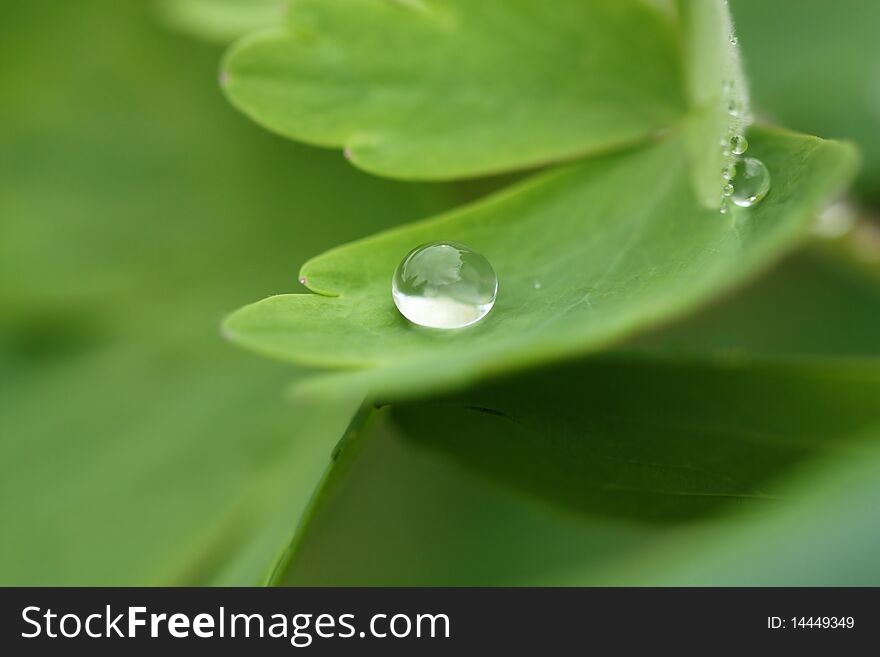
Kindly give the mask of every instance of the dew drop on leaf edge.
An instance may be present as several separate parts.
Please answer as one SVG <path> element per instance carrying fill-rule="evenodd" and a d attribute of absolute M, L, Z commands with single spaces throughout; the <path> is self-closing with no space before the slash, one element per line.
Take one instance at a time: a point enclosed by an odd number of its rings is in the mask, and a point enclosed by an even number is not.
<path fill-rule="evenodd" d="M 737 206 L 745 208 L 752 207 L 761 201 L 769 192 L 771 184 L 771 179 L 769 171 L 764 163 L 756 158 L 746 157 L 738 164 L 736 174 L 732 181 L 733 189 L 731 199 Z"/>
<path fill-rule="evenodd" d="M 456 242 L 440 241 L 420 245 L 408 253 L 397 267 L 392 278 L 392 298 L 400 313 L 414 325 L 439 329 L 457 329 L 472 325 L 484 318 L 494 306 L 497 293 L 497 277 L 494 270 L 486 258 L 469 247 Z"/>
<path fill-rule="evenodd" d="M 744 154 L 747 150 L 749 145 L 747 140 L 744 136 L 740 135 L 735 135 L 731 141 L 731 152 L 735 155 L 739 156 Z"/>

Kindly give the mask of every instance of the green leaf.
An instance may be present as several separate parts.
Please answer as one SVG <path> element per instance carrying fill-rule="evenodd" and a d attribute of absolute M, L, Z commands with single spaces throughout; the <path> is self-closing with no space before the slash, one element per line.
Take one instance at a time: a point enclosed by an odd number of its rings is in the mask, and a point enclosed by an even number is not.
<path fill-rule="evenodd" d="M 880 368 L 875 366 L 833 365 L 813 369 L 801 366 L 708 367 L 683 360 L 650 362 L 635 359 L 556 369 L 445 399 L 391 409 L 395 424 L 415 441 L 465 463 L 482 473 L 530 491 L 578 512 L 651 522 L 671 522 L 703 515 L 730 501 L 767 500 L 767 482 L 818 450 L 845 445 L 846 438 L 870 426 L 880 427 L 880 410 L 871 401 L 880 390 Z M 794 404 L 806 405 L 795 415 L 789 411 Z M 763 389 L 760 399 L 753 391 Z"/>
<path fill-rule="evenodd" d="M 287 28 L 249 38 L 232 48 L 224 63 L 225 89 L 232 102 L 259 123 L 288 137 L 322 146 L 344 147 L 355 164 L 371 172 L 407 179 L 444 179 L 524 168 L 616 148 L 645 139 L 680 120 L 686 111 L 680 74 L 681 62 L 674 16 L 666 4 L 636 0 L 556 0 L 552 3 L 529 0 L 335 0 L 300 0 L 291 6 Z"/>
<path fill-rule="evenodd" d="M 215 86 L 217 51 L 163 33 L 154 26 L 151 4 L 102 0 L 88 3 L 15 3 L 0 3 L 0 55 L 14 66 L 0 66 L 2 137 L 0 177 L 0 585 L 252 585 L 264 582 L 291 534 L 359 399 L 320 404 L 286 402 L 282 393 L 291 369 L 255 359 L 223 343 L 217 324 L 224 313 L 265 291 L 295 284 L 297 265 L 312 252 L 453 203 L 457 198 L 441 186 L 419 187 L 379 180 L 356 171 L 337 156 L 281 141 L 250 125 L 225 105 Z"/>
<path fill-rule="evenodd" d="M 679 0 L 678 5 L 684 37 L 686 70 L 685 84 L 690 111 L 686 122 L 691 173 L 695 193 L 706 208 L 719 208 L 722 201 L 722 189 L 726 182 L 721 173 L 733 165 L 735 156 L 730 152 L 730 140 L 733 135 L 743 134 L 750 121 L 748 91 L 740 59 L 739 51 L 728 8 L 726 3 L 701 0 Z"/>
<path fill-rule="evenodd" d="M 345 447 L 322 492 L 282 582 L 295 585 L 616 584 L 659 580 L 666 584 L 764 584 L 770 582 L 868 583 L 880 581 L 880 572 L 863 558 L 880 545 L 872 514 L 880 498 L 876 481 L 880 435 L 880 364 L 719 364 L 644 358 L 609 358 L 537 372 L 432 401 L 394 406 L 375 415 L 357 440 Z M 805 505 L 818 497 L 808 491 L 821 462 L 869 457 L 870 466 L 858 466 L 857 488 L 847 495 L 840 486 L 810 514 Z M 798 545 L 794 538 L 821 538 L 822 547 L 807 560 L 793 560 L 780 575 L 758 563 L 766 551 L 778 563 Z M 733 557 L 740 544 L 749 547 L 748 556 Z M 853 532 L 828 534 L 828 527 L 842 527 Z"/>
<path fill-rule="evenodd" d="M 880 3 L 861 0 L 836 0 L 832 2 L 816 0 L 730 0 L 738 26 L 756 109 L 776 121 L 780 121 L 795 129 L 828 137 L 851 139 L 857 142 L 865 154 L 865 164 L 858 182 L 859 193 L 875 204 L 880 202 L 880 50 L 877 28 L 880 23 Z"/>
<path fill-rule="evenodd" d="M 0 549 L 0 581 L 5 585 L 258 585 L 266 581 L 277 556 L 287 542 L 359 400 L 295 405 L 283 403 L 279 390 L 290 374 L 238 359 L 214 344 L 207 329 L 201 338 L 211 346 L 199 348 L 191 340 L 165 341 L 141 335 L 142 346 L 122 345 L 86 353 L 4 363 L 11 380 L 0 388 L 0 409 L 8 437 L 0 445 L 2 499 L 17 503 L 0 505 L 0 519 L 9 530 Z"/>
<path fill-rule="evenodd" d="M 160 15 L 171 27 L 206 40 L 225 44 L 249 32 L 282 24 L 287 8 L 287 0 L 160 0 L 156 5 Z"/>
<path fill-rule="evenodd" d="M 874 510 L 880 502 L 880 431 L 874 430 L 872 444 L 854 454 L 835 455 L 822 467 L 805 468 L 796 481 L 785 489 L 786 500 L 760 514 L 737 517 L 722 526 L 710 526 L 662 541 L 641 553 L 622 559 L 615 564 L 620 577 L 615 579 L 625 585 L 681 586 L 711 584 L 717 586 L 877 586 L 880 582 L 876 556 L 880 548 L 880 531 Z M 585 580 L 583 573 L 570 573 L 564 578 L 554 578 L 554 583 L 569 585 Z M 604 576 L 592 579 L 601 584 Z"/>
<path fill-rule="evenodd" d="M 782 252 L 796 244 L 815 213 L 851 174 L 854 157 L 848 146 L 776 131 L 760 130 L 751 135 L 751 152 L 768 164 L 774 187 L 762 204 L 726 215 L 700 207 L 689 188 L 686 150 L 679 135 L 642 149 L 595 159 L 537 177 L 469 207 L 332 250 L 302 267 L 302 281 L 319 295 L 280 295 L 240 309 L 226 321 L 226 331 L 236 342 L 270 356 L 321 367 L 354 368 L 310 383 L 323 391 L 368 387 L 380 394 L 397 396 L 457 385 L 492 374 L 599 349 L 683 313 L 754 274 Z M 390 278 L 397 263 L 413 246 L 440 238 L 464 242 L 487 256 L 499 275 L 498 303 L 486 319 L 471 328 L 450 333 L 414 328 L 397 312 L 390 297 Z"/>

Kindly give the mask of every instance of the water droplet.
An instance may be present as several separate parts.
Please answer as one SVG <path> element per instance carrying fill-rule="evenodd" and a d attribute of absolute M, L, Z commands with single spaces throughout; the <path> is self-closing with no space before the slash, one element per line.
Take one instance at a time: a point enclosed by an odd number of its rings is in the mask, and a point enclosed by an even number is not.
<path fill-rule="evenodd" d="M 749 146 L 747 139 L 741 135 L 735 135 L 731 140 L 730 145 L 732 152 L 736 155 L 743 155 L 747 150 Z"/>
<path fill-rule="evenodd" d="M 462 244 L 444 241 L 425 244 L 413 249 L 400 263 L 394 273 L 392 284 L 392 297 L 399 311 L 411 322 L 421 326 L 444 329 L 462 328 L 476 323 L 488 314 L 495 302 L 497 291 L 497 277 L 491 265 L 485 257 Z"/>
<path fill-rule="evenodd" d="M 737 206 L 747 208 L 759 203 L 769 191 L 771 183 L 770 173 L 764 163 L 755 158 L 745 157 L 737 167 L 738 171 L 733 181 L 734 191 L 731 198 Z"/>
<path fill-rule="evenodd" d="M 734 35 L 730 35 L 729 40 L 730 44 L 733 45 L 737 45 L 738 43 L 738 38 Z"/>
<path fill-rule="evenodd" d="M 734 187 L 732 184 L 728 183 L 723 188 L 723 196 L 727 198 L 732 196 L 734 191 Z"/>
<path fill-rule="evenodd" d="M 722 170 L 722 176 L 725 181 L 730 181 L 736 176 L 737 172 L 737 167 L 736 163 L 732 162 Z"/>

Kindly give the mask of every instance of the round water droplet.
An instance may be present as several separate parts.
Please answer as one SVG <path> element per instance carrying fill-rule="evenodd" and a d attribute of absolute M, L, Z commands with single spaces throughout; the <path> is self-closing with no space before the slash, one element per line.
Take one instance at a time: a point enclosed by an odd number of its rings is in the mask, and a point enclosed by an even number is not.
<path fill-rule="evenodd" d="M 485 257 L 466 246 L 455 242 L 432 242 L 413 249 L 400 263 L 394 273 L 392 284 L 392 297 L 399 311 L 411 322 L 421 326 L 443 329 L 462 328 L 476 323 L 488 314 L 495 302 L 497 291 L 497 277 L 491 265 Z"/>
<path fill-rule="evenodd" d="M 764 163 L 755 158 L 745 157 L 737 168 L 737 173 L 732 182 L 734 189 L 732 200 L 737 206 L 747 208 L 759 203 L 769 191 L 771 183 L 770 173 Z"/>
<path fill-rule="evenodd" d="M 744 136 L 740 135 L 735 135 L 731 140 L 730 146 L 732 151 L 735 155 L 743 155 L 747 150 L 749 145 L 747 140 Z"/>
<path fill-rule="evenodd" d="M 726 197 L 731 197 L 733 194 L 735 190 L 734 191 L 734 187 L 732 184 L 728 183 L 723 188 L 723 196 Z"/>

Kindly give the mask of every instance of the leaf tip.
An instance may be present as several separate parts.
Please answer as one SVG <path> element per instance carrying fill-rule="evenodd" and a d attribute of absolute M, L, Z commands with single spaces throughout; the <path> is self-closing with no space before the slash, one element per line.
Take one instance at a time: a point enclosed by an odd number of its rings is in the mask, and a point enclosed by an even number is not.
<path fill-rule="evenodd" d="M 225 341 L 231 343 L 235 343 L 238 337 L 230 325 L 230 321 L 236 313 L 232 313 L 222 320 L 219 330 L 221 338 Z"/>
<path fill-rule="evenodd" d="M 303 265 L 299 273 L 298 282 L 305 287 L 311 292 L 324 297 L 340 297 L 340 293 L 322 287 L 315 283 L 314 277 L 309 275 L 309 271 L 313 263 L 322 256 L 316 258 L 312 258 Z"/>
<path fill-rule="evenodd" d="M 828 195 L 842 194 L 856 177 L 863 163 L 863 158 L 860 147 L 856 143 L 846 140 L 826 139 L 810 136 L 829 158 L 827 166 L 829 171 L 833 170 L 836 174 L 838 190 Z M 797 134 L 783 129 L 777 129 L 782 133 L 788 132 L 792 134 Z"/>

